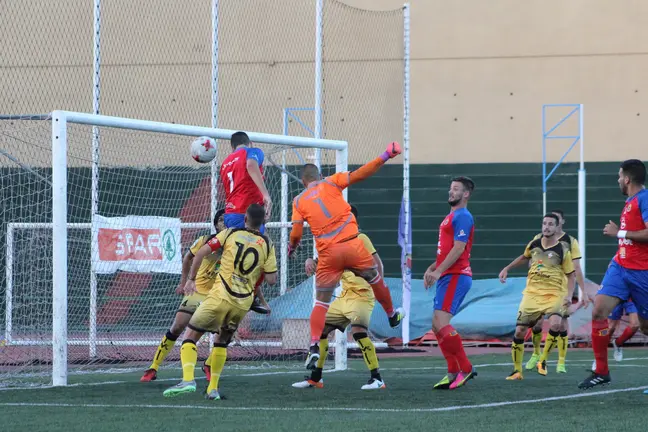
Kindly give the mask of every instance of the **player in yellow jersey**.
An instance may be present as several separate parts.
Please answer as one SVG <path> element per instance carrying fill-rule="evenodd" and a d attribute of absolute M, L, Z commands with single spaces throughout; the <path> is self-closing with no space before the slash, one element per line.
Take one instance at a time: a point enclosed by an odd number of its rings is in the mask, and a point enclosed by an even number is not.
<path fill-rule="evenodd" d="M 546 375 L 546 361 L 550 352 L 557 344 L 562 322 L 562 317 L 566 315 L 572 298 L 574 286 L 574 269 L 569 244 L 559 240 L 557 230 L 559 223 L 559 218 L 550 212 L 543 217 L 542 230 L 543 238 L 532 240 L 527 246 L 524 253 L 525 260 L 530 263 L 526 287 L 523 293 L 523 298 L 518 311 L 517 324 L 511 349 L 514 366 L 513 372 L 508 376 L 507 380 L 523 380 L 522 363 L 524 351 L 524 338 L 529 327 L 533 327 L 539 319 L 545 315 L 549 315 L 550 329 L 546 341 L 543 353 L 537 364 L 538 372 L 542 375 Z M 500 272 L 500 280 L 503 284 L 506 280 L 508 271 L 521 263 L 517 259 Z M 566 291 L 564 280 L 565 276 L 569 279 Z"/>
<path fill-rule="evenodd" d="M 196 343 L 205 332 L 218 333 L 209 360 L 211 375 L 205 398 L 212 400 L 220 400 L 219 381 L 227 356 L 227 348 L 239 324 L 250 309 L 256 294 L 265 305 L 259 282 L 263 276 L 268 284 L 273 285 L 277 283 L 277 265 L 274 247 L 269 239 L 259 232 L 265 217 L 265 210 L 260 204 L 253 204 L 248 207 L 245 217 L 245 229 L 229 229 L 222 231 L 199 249 L 191 266 L 185 291 L 190 292 L 195 291 L 197 274 L 203 259 L 215 251 L 222 249 L 221 265 L 217 279 L 205 300 L 200 305 L 190 320 L 184 341 L 181 348 L 181 358 L 183 373 L 183 378 L 180 383 L 164 391 L 164 397 L 172 397 L 185 393 L 196 391 L 194 372 L 197 356 Z"/>
<path fill-rule="evenodd" d="M 591 300 L 584 288 L 584 276 L 580 264 L 582 256 L 577 239 L 564 232 L 563 227 L 565 222 L 563 209 L 555 209 L 550 212 L 558 217 L 559 223 L 556 232 L 559 241 L 565 242 L 569 245 L 575 272 L 575 280 L 583 291 L 583 295 L 582 299 L 578 304 L 575 310 L 581 307 L 587 308 Z M 556 369 L 556 373 L 566 373 L 566 367 L 565 363 L 568 346 L 568 320 L 570 313 L 568 310 L 561 321 L 560 335 L 558 339 L 558 349 L 559 357 Z M 530 359 L 526 364 L 526 369 L 531 370 L 535 368 L 541 356 L 541 345 L 544 316 L 532 327 L 532 333 L 533 353 Z M 520 262 L 527 262 L 525 255 L 521 255 L 511 264 L 511 268 L 517 266 Z M 567 285 L 568 281 L 567 277 L 564 278 L 565 292 L 570 288 Z M 543 234 L 539 233 L 534 239 L 535 240 L 542 238 Z"/>
<path fill-rule="evenodd" d="M 217 251 L 206 256 L 201 263 L 196 276 L 195 292 L 188 294 L 184 290 L 190 268 L 196 254 L 205 243 L 216 235 L 205 235 L 198 237 L 183 258 L 181 279 L 175 294 L 185 294 L 176 313 L 175 318 L 170 328 L 162 339 L 156 351 L 151 365 L 144 373 L 140 380 L 142 382 L 149 382 L 157 379 L 157 371 L 168 354 L 173 348 L 177 339 L 185 329 L 196 309 L 206 298 L 216 279 L 220 265 L 221 251 Z M 217 234 L 225 229 L 224 209 L 217 211 L 213 223 Z M 204 370 L 209 377 L 209 368 L 205 363 Z"/>
<path fill-rule="evenodd" d="M 379 372 L 379 365 L 374 344 L 368 336 L 368 327 L 375 302 L 375 298 L 371 285 L 364 279 L 347 270 L 343 272 L 341 280 L 342 290 L 341 295 L 333 301 L 327 312 L 325 320 L 325 327 L 319 341 L 319 356 L 316 366 L 304 381 L 296 382 L 292 386 L 296 388 L 323 388 L 322 372 L 328 353 L 328 335 L 336 329 L 343 331 L 350 325 L 354 337 L 362 352 L 364 360 L 371 374 L 368 383 L 362 386 L 362 390 L 384 389 L 386 386 Z M 362 232 L 358 236 L 365 248 L 373 257 L 377 269 L 381 277 L 383 277 L 383 264 L 370 239 Z M 315 273 L 318 261 L 309 258 L 306 262 L 305 267 L 307 275 L 311 276 Z M 357 220 L 358 216 L 357 209 L 351 205 L 351 211 Z"/>

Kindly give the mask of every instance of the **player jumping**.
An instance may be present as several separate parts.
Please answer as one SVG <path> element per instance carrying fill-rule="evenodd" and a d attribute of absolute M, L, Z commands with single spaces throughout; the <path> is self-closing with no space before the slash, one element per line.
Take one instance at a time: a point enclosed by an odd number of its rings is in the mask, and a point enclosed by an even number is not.
<path fill-rule="evenodd" d="M 157 379 L 157 371 L 168 354 L 173 348 L 177 339 L 185 329 L 196 309 L 206 298 L 216 279 L 220 265 L 220 251 L 207 255 L 202 261 L 196 275 L 195 292 L 189 294 L 184 291 L 189 271 L 196 254 L 201 247 L 216 235 L 204 235 L 197 238 L 183 259 L 182 270 L 180 283 L 176 289 L 176 294 L 185 294 L 176 313 L 174 321 L 159 345 L 154 356 L 152 363 L 140 379 L 141 382 L 149 382 Z M 214 227 L 218 233 L 224 230 L 224 210 L 219 210 L 216 214 L 214 220 Z M 203 369 L 209 378 L 209 367 L 206 361 Z"/>
<path fill-rule="evenodd" d="M 631 299 L 625 302 L 618 304 L 608 318 L 609 330 L 610 338 L 613 338 L 621 319 L 624 314 L 628 316 L 628 324 L 621 335 L 611 341 L 614 352 L 613 351 L 614 358 L 617 362 L 621 362 L 623 359 L 623 350 L 622 348 L 626 341 L 630 339 L 635 335 L 639 328 L 639 324 L 638 311 Z M 592 371 L 595 371 L 596 367 L 596 361 L 594 361 L 592 365 Z"/>
<path fill-rule="evenodd" d="M 292 219 L 293 224 L 290 236 L 289 256 L 298 247 L 303 233 L 303 223 L 307 222 L 315 239 L 316 247 L 319 260 L 316 273 L 316 301 L 310 317 L 311 344 L 306 362 L 307 369 L 313 369 L 320 356 L 319 341 L 325 326 L 326 315 L 330 305 L 333 293 L 339 282 L 344 271 L 349 270 L 366 280 L 371 286 L 376 298 L 386 311 L 391 327 L 399 326 L 403 317 L 402 309 L 394 310 L 389 291 L 375 265 L 374 259 L 358 237 L 358 225 L 349 205 L 344 199 L 342 191 L 349 186 L 369 177 L 378 171 L 386 161 L 397 156 L 402 152 L 398 143 L 391 142 L 384 153 L 372 161 L 352 172 L 340 172 L 322 180 L 318 167 L 312 164 L 307 164 L 302 168 L 301 177 L 306 190 L 294 199 Z"/>
<path fill-rule="evenodd" d="M 272 201 L 263 179 L 263 168 L 264 154 L 261 149 L 249 147 L 250 143 L 248 135 L 244 132 L 237 132 L 232 135 L 230 141 L 233 152 L 221 163 L 220 176 L 224 188 L 226 199 L 225 216 L 224 220 L 226 228 L 245 228 L 245 214 L 248 206 L 254 203 L 264 206 L 266 214 L 265 220 L 268 220 L 271 214 Z M 256 296 L 250 310 L 258 313 L 267 314 L 268 310 L 260 306 Z M 261 234 L 266 231 L 263 224 L 260 229 Z"/>
<path fill-rule="evenodd" d="M 571 256 L 571 247 L 569 243 L 561 240 L 558 234 L 559 217 L 551 212 L 543 216 L 542 227 L 542 238 L 532 240 L 527 246 L 523 254 L 525 261 L 515 260 L 501 271 L 499 278 L 502 283 L 506 282 L 508 271 L 522 262 L 530 263 L 526 287 L 518 310 L 517 323 L 511 350 L 514 366 L 512 373 L 505 379 L 510 380 L 523 380 L 522 365 L 524 353 L 524 338 L 528 329 L 545 315 L 549 315 L 550 329 L 545 342 L 544 350 L 536 365 L 538 372 L 542 375 L 547 375 L 546 362 L 551 351 L 557 344 L 560 336 L 563 317 L 567 316 L 575 285 L 574 267 Z M 564 279 L 569 279 L 566 285 Z"/>
<path fill-rule="evenodd" d="M 620 227 L 611 221 L 604 227 L 603 234 L 618 239 L 618 250 L 607 270 L 595 299 L 592 315 L 592 345 L 595 357 L 596 367 L 589 377 L 579 384 L 579 388 L 588 389 L 600 385 L 608 384 L 611 380 L 608 365 L 608 346 L 610 338 L 609 325 L 607 319 L 609 315 L 619 303 L 632 299 L 637 308 L 640 327 L 644 334 L 648 334 L 648 193 L 645 189 L 646 167 L 640 160 L 631 159 L 622 162 L 618 174 L 618 183 L 621 191 L 627 198 L 620 220 Z"/>
<path fill-rule="evenodd" d="M 584 289 L 584 278 L 580 264 L 581 255 L 580 248 L 577 240 L 563 231 L 563 227 L 565 222 L 564 213 L 561 209 L 556 209 L 549 212 L 557 216 L 559 221 L 556 231 L 556 235 L 559 241 L 566 243 L 569 246 L 571 257 L 575 271 L 575 280 L 579 285 L 583 291 L 582 301 L 580 302 L 578 307 L 587 307 L 590 302 L 590 298 Z M 559 357 L 556 369 L 556 373 L 566 373 L 566 357 L 568 346 L 568 328 L 569 308 L 566 313 L 562 318 L 559 337 L 557 341 Z M 541 356 L 541 346 L 544 317 L 541 317 L 532 329 L 532 341 L 534 350 L 532 355 L 525 368 L 529 370 L 536 368 Z M 528 262 L 528 259 L 522 254 L 512 262 L 509 268 L 512 268 L 523 262 Z M 574 282 L 574 278 L 563 278 L 565 285 L 564 290 L 568 291 L 567 282 Z M 542 238 L 544 234 L 540 233 L 533 239 L 536 240 Z M 500 280 L 503 276 L 500 272 Z"/>
<path fill-rule="evenodd" d="M 469 262 L 474 233 L 474 219 L 466 207 L 474 190 L 475 184 L 469 177 L 456 177 L 451 181 L 448 203 L 451 207 L 451 211 L 442 222 L 439 229 L 439 239 L 436 261 L 429 266 L 424 275 L 424 285 L 427 290 L 437 282 L 432 326 L 440 348 L 447 362 L 448 374 L 433 387 L 436 389 L 455 389 L 462 386 L 469 380 L 478 375 L 466 355 L 460 335 L 449 322 L 458 311 L 464 298 L 472 286 L 472 271 Z"/>
<path fill-rule="evenodd" d="M 210 356 L 211 376 L 205 397 L 211 400 L 217 400 L 222 398 L 219 391 L 219 381 L 227 356 L 227 348 L 238 326 L 249 310 L 255 293 L 262 299 L 262 295 L 257 283 L 260 278 L 265 275 L 265 281 L 271 285 L 277 283 L 277 271 L 275 251 L 271 241 L 259 232 L 265 216 L 264 208 L 257 204 L 252 204 L 248 207 L 245 219 L 246 229 L 228 229 L 218 234 L 199 249 L 192 264 L 185 291 L 193 291 L 196 286 L 196 277 L 203 258 L 222 248 L 221 268 L 216 282 L 203 303 L 201 303 L 188 324 L 189 329 L 181 349 L 181 359 L 183 371 L 183 381 L 163 392 L 165 397 L 172 397 L 185 393 L 196 391 L 194 372 L 197 356 L 196 343 L 205 332 L 218 333 Z"/>
<path fill-rule="evenodd" d="M 354 337 L 362 352 L 364 360 L 370 372 L 371 376 L 367 384 L 361 386 L 362 390 L 384 389 L 386 387 L 379 371 L 379 365 L 374 344 L 368 336 L 368 328 L 375 301 L 372 289 L 366 280 L 357 276 L 353 272 L 346 270 L 342 276 L 342 294 L 332 302 L 326 315 L 325 326 L 319 341 L 320 356 L 310 376 L 304 380 L 293 384 L 294 388 L 323 388 L 324 384 L 322 374 L 328 351 L 328 335 L 336 329 L 343 331 L 350 325 Z M 357 236 L 363 243 L 366 250 L 372 255 L 379 274 L 383 276 L 383 264 L 370 239 L 365 234 L 361 233 Z M 305 268 L 308 277 L 315 273 L 318 261 L 310 258 L 306 261 Z M 351 205 L 351 210 L 357 221 L 358 214 L 355 207 Z"/>

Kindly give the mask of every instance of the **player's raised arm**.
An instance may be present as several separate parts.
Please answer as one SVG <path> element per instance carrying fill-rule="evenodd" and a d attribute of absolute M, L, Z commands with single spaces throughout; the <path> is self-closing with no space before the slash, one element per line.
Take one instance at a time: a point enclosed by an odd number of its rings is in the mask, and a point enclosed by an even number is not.
<path fill-rule="evenodd" d="M 289 248 L 289 256 L 291 256 L 300 244 L 301 239 L 303 235 L 303 230 L 304 218 L 301 214 L 298 208 L 297 203 L 297 199 L 293 200 L 292 221 L 292 227 L 290 235 Z"/>
<path fill-rule="evenodd" d="M 260 191 L 263 197 L 264 206 L 266 213 L 266 220 L 270 218 L 272 204 L 270 195 L 265 185 L 263 177 L 259 167 L 263 164 L 264 157 L 263 150 L 256 148 L 249 148 L 247 154 L 246 166 L 248 174 Z"/>
<path fill-rule="evenodd" d="M 378 157 L 354 171 L 350 172 L 348 179 L 349 185 L 354 184 L 371 176 L 377 172 L 388 160 L 400 155 L 402 151 L 400 145 L 396 142 L 392 142 L 387 147 L 386 151 L 384 152 Z"/>

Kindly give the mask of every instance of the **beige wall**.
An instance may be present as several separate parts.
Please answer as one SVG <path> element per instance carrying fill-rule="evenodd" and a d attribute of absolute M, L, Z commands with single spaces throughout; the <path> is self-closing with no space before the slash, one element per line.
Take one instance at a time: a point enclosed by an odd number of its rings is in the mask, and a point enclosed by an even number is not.
<path fill-rule="evenodd" d="M 411 8 L 411 154 L 413 163 L 504 162 L 536 162 L 541 160 L 541 108 L 544 103 L 585 103 L 586 159 L 592 161 L 642 157 L 648 111 L 643 110 L 648 100 L 645 71 L 648 66 L 648 2 L 640 0 L 617 2 L 606 0 L 413 0 Z M 210 0 L 139 1 L 104 0 L 104 62 L 102 109 L 103 113 L 205 125 L 210 123 Z M 231 39 L 220 41 L 224 61 L 219 125 L 281 133 L 281 108 L 291 105 L 311 105 L 313 84 L 311 75 L 313 15 L 308 1 L 298 0 L 224 0 L 221 24 Z M 91 1 L 14 0 L 0 4 L 0 113 L 47 111 L 57 108 L 91 111 L 92 14 Z M 381 21 L 365 21 L 366 16 L 347 9 L 328 14 L 340 24 L 327 30 L 337 45 L 350 47 L 337 53 L 341 67 L 329 72 L 326 127 L 327 137 L 350 140 L 353 161 L 359 161 L 401 134 L 398 108 L 399 88 L 391 86 L 401 66 L 391 53 L 399 44 L 379 30 L 381 25 L 396 25 L 384 15 Z M 350 6 L 384 11 L 402 6 L 402 0 L 344 0 Z M 567 143 L 553 142 L 549 157 L 557 160 Z M 572 135 L 575 121 L 556 132 Z M 292 16 L 295 25 L 274 24 Z M 236 51 L 237 43 L 256 48 Z M 554 110 L 551 123 L 565 113 Z"/>

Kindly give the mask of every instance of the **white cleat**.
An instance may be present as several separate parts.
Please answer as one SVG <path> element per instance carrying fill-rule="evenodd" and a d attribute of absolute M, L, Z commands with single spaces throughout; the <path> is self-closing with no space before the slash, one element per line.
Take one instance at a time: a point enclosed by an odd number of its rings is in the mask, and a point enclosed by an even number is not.
<path fill-rule="evenodd" d="M 314 381 L 308 378 L 305 379 L 305 380 L 298 382 L 292 384 L 292 387 L 295 388 L 305 389 L 306 388 L 323 388 L 324 386 L 323 379 L 317 382 Z"/>
<path fill-rule="evenodd" d="M 318 361 L 320 357 L 319 353 L 312 350 L 309 353 L 305 362 L 305 366 L 307 370 L 314 370 Z"/>
<path fill-rule="evenodd" d="M 614 341 L 613 339 L 612 344 L 614 351 L 613 353 L 615 361 L 620 362 L 623 360 L 623 351 L 621 347 L 617 346 L 615 339 Z"/>
<path fill-rule="evenodd" d="M 361 389 L 364 390 L 370 390 L 385 389 L 386 387 L 384 381 L 373 378 L 371 378 L 368 383 L 362 386 Z"/>

